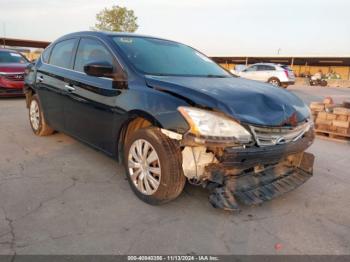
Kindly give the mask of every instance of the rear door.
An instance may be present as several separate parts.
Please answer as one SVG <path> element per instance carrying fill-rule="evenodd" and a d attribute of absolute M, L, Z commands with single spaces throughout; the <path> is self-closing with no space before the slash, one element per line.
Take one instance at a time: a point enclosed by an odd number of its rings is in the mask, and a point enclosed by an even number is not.
<path fill-rule="evenodd" d="M 56 130 L 63 131 L 65 130 L 63 101 L 67 98 L 66 93 L 67 89 L 65 80 L 69 77 L 73 64 L 74 53 L 78 42 L 78 38 L 70 38 L 56 43 L 54 46 L 45 51 L 39 63 L 36 76 L 36 85 L 43 111 L 48 124 Z"/>
<path fill-rule="evenodd" d="M 84 66 L 89 63 L 96 62 L 106 62 L 114 66 L 114 70 L 121 68 L 106 45 L 96 38 L 82 37 L 79 42 L 71 78 L 66 84 L 69 85 L 69 98 L 65 103 L 65 115 L 67 130 L 70 134 L 108 153 L 114 153 L 115 138 L 119 130 L 118 119 L 123 113 L 113 106 L 115 106 L 116 97 L 120 95 L 122 90 L 116 88 L 116 83 L 113 78 L 89 76 L 84 71 Z"/>
<path fill-rule="evenodd" d="M 241 71 L 240 75 L 241 77 L 253 80 L 258 80 L 257 77 L 257 65 L 253 65 L 247 68 L 242 71 Z"/>
<path fill-rule="evenodd" d="M 275 67 L 271 65 L 258 65 L 257 70 L 257 80 L 261 81 L 266 82 L 272 77 L 274 77 L 276 72 L 275 71 Z"/>

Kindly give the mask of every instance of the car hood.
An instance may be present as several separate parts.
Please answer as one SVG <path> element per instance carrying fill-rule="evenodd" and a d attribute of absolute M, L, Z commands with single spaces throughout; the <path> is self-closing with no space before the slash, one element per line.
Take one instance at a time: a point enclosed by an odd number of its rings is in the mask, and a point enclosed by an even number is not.
<path fill-rule="evenodd" d="M 14 63 L 0 63 L 0 72 L 12 73 L 15 72 L 21 72 L 21 73 L 25 71 L 25 69 L 28 64 Z"/>
<path fill-rule="evenodd" d="M 146 76 L 146 83 L 151 87 L 173 94 L 186 100 L 189 100 L 200 106 L 206 107 L 223 112 L 243 123 L 268 126 L 295 125 L 309 117 L 309 110 L 302 100 L 295 95 L 288 91 L 265 83 L 235 77 L 219 78 L 194 77 L 156 76 Z"/>

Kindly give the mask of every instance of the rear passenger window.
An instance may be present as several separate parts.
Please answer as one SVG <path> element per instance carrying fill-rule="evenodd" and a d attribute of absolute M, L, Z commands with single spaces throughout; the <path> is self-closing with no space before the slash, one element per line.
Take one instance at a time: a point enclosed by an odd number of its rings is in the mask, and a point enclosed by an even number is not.
<path fill-rule="evenodd" d="M 259 65 L 258 67 L 258 71 L 273 71 L 276 69 L 272 66 L 268 65 Z"/>
<path fill-rule="evenodd" d="M 253 66 L 251 66 L 244 70 L 246 72 L 250 72 L 257 71 L 257 66 L 255 65 Z"/>
<path fill-rule="evenodd" d="M 74 48 L 76 41 L 76 39 L 68 39 L 70 40 L 65 40 L 58 43 L 53 48 L 49 62 L 50 64 L 61 67 L 70 69 L 71 67 L 71 63 L 73 55 Z"/>
<path fill-rule="evenodd" d="M 81 72 L 84 72 L 84 66 L 89 63 L 96 62 L 107 62 L 113 65 L 113 60 L 112 56 L 108 50 L 106 49 L 104 45 L 97 40 L 88 38 L 84 38 L 80 41 L 75 61 L 74 70 Z"/>

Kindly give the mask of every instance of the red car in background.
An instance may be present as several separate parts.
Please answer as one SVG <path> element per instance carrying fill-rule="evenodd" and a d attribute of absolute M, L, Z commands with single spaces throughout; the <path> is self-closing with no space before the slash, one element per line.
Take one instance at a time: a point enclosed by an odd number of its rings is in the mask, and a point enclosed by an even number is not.
<path fill-rule="evenodd" d="M 16 51 L 11 50 L 7 49 L 0 49 L 0 97 L 19 96 L 23 96 L 24 78 L 25 69 L 29 62 L 23 55 Z"/>

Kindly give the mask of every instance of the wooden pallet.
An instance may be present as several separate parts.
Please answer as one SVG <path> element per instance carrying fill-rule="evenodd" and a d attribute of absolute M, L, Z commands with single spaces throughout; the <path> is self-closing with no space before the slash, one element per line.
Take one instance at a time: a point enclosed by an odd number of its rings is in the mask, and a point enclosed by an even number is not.
<path fill-rule="evenodd" d="M 324 130 L 316 129 L 315 131 L 316 135 L 325 137 L 329 137 L 330 138 L 339 140 L 339 139 L 347 141 L 350 141 L 350 135 L 342 134 L 335 132 Z"/>

